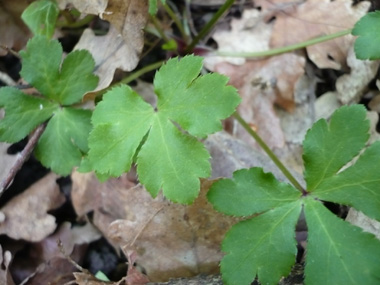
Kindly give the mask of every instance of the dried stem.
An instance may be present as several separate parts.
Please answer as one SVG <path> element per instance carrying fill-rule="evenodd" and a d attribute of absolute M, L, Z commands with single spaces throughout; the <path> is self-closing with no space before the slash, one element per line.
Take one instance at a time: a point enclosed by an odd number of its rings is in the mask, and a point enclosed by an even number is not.
<path fill-rule="evenodd" d="M 46 127 L 46 123 L 45 123 L 38 126 L 29 139 L 28 143 L 27 144 L 23 150 L 18 155 L 18 157 L 14 164 L 8 173 L 7 177 L 0 183 L 0 197 L 11 184 L 15 176 L 25 162 L 30 156 L 34 148 Z"/>

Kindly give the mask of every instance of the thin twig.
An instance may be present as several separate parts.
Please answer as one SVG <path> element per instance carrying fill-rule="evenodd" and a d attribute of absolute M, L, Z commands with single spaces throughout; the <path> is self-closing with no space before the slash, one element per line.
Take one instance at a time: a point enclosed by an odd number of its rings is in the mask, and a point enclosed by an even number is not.
<path fill-rule="evenodd" d="M 4 45 L 0 44 L 0 48 L 5 50 L 7 51 L 16 57 L 20 59 L 21 59 L 21 57 L 18 52 L 17 52 L 11 48 L 8 47 Z"/>
<path fill-rule="evenodd" d="M 27 144 L 23 150 L 18 155 L 18 157 L 14 164 L 8 173 L 7 177 L 0 183 L 0 197 L 11 184 L 15 176 L 25 162 L 30 156 L 34 148 L 46 127 L 46 123 L 44 123 L 37 127 L 36 129 L 29 139 L 28 143 Z"/>

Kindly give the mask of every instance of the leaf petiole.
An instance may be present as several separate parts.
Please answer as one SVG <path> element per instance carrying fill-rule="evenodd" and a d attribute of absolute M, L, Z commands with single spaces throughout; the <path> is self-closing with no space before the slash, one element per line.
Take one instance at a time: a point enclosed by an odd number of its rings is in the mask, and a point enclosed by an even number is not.
<path fill-rule="evenodd" d="M 272 151 L 264 141 L 249 125 L 239 114 L 237 110 L 233 115 L 236 119 L 242 126 L 255 140 L 280 170 L 296 189 L 297 189 L 305 195 L 307 194 L 306 190 L 304 189 L 296 179 L 290 172 L 286 167 Z"/>

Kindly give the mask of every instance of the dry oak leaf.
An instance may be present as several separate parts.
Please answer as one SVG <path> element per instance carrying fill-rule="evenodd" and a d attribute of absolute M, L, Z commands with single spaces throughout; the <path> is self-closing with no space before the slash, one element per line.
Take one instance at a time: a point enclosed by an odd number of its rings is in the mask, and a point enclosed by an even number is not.
<path fill-rule="evenodd" d="M 25 45 L 28 39 L 31 35 L 30 31 L 24 23 L 21 18 L 21 14 L 30 3 L 32 1 L 24 0 L 20 0 L 16 1 L 12 0 L 4 0 L 0 2 L 0 45 L 13 49 L 17 51 L 21 50 Z M 0 56 L 7 54 L 7 50 L 0 48 Z"/>
<path fill-rule="evenodd" d="M 277 9 L 276 18 L 271 39 L 271 48 L 281 47 L 302 42 L 315 37 L 332 34 L 347 29 L 351 29 L 354 25 L 367 11 L 370 5 L 369 1 L 363 1 L 354 6 L 351 0 L 309 0 L 296 5 L 284 10 Z M 350 47 L 355 39 L 351 34 L 346 36 L 315 45 L 309 46 L 306 48 L 310 59 L 320 68 L 345 69 L 345 61 Z M 272 9 L 276 11 L 276 5 L 284 5 L 274 3 Z M 267 1 L 271 3 L 277 1 Z"/>
<path fill-rule="evenodd" d="M 219 271 L 219 263 L 223 255 L 220 250 L 220 244 L 224 235 L 236 219 L 217 213 L 207 201 L 205 194 L 211 182 L 203 182 L 200 195 L 191 206 L 170 203 L 161 196 L 153 199 L 147 191 L 141 186 L 129 187 L 133 184 L 127 180 L 125 175 L 118 179 L 111 179 L 104 183 L 99 183 L 93 174 L 80 174 L 73 172 L 72 177 L 73 181 L 72 198 L 75 210 L 80 215 L 90 211 L 94 211 L 94 224 L 102 231 L 105 236 L 113 245 L 136 250 L 138 257 L 138 262 L 145 270 L 149 279 L 153 281 L 165 281 L 172 277 L 192 276 L 202 273 L 214 273 Z M 92 201 L 87 206 L 85 201 Z"/>
<path fill-rule="evenodd" d="M 82 13 L 89 14 L 94 14 L 99 15 L 101 16 L 104 12 L 107 6 L 108 2 L 108 0 L 95 0 L 97 1 L 91 0 L 58 0 L 58 4 L 61 11 L 72 6 Z"/>
<path fill-rule="evenodd" d="M 5 234 L 14 239 L 23 239 L 27 241 L 36 242 L 40 241 L 53 232 L 56 228 L 55 218 L 46 212 L 59 207 L 66 201 L 64 195 L 60 192 L 58 184 L 56 183 L 57 175 L 52 173 L 46 176 L 35 183 L 23 192 L 15 197 L 6 204 L 0 211 L 5 217 L 4 221 L 0 224 L 0 234 Z"/>

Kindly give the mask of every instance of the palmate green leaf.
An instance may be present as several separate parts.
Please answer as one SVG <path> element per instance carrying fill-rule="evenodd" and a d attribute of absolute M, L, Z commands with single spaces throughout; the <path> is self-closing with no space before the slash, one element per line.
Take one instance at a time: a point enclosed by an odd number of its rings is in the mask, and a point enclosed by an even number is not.
<path fill-rule="evenodd" d="M 223 279 L 226 284 L 251 284 L 256 276 L 256 274 L 261 284 L 277 284 L 281 277 L 288 275 L 295 260 L 297 250 L 295 236 L 295 227 L 303 205 L 299 201 L 289 203 L 268 211 L 254 218 L 239 223 L 233 226 L 227 234 L 222 245 L 222 249 L 226 254 L 221 263 L 221 268 Z"/>
<path fill-rule="evenodd" d="M 376 142 L 369 147 L 359 158 L 355 164 L 337 175 L 330 178 L 326 179 L 313 191 L 313 195 L 322 200 L 329 201 L 354 207 L 368 216 L 376 219 L 380 221 L 380 142 Z"/>
<path fill-rule="evenodd" d="M 34 35 L 42 35 L 48 38 L 52 37 L 54 33 L 56 21 L 59 13 L 59 8 L 57 3 L 53 0 L 39 0 L 30 4 L 24 11 L 21 16 L 21 17 L 28 27 L 30 28 Z"/>
<path fill-rule="evenodd" d="M 0 88 L 0 107 L 5 107 L 5 117 L 0 122 L 0 140 L 12 143 L 17 142 L 27 136 L 32 130 L 52 116 L 54 111 L 58 108 L 58 104 L 53 103 L 45 99 L 25 95 L 24 93 L 17 89 L 9 87 Z"/>
<path fill-rule="evenodd" d="M 91 166 L 99 175 L 118 176 L 129 170 L 133 159 L 137 155 L 137 169 L 140 180 L 154 197 L 162 187 L 164 195 L 173 201 L 184 203 L 192 203 L 199 191 L 199 178 L 209 176 L 210 172 L 209 155 L 202 143 L 195 137 L 202 138 L 211 133 L 221 129 L 221 120 L 231 115 L 240 100 L 235 89 L 229 86 L 225 86 L 227 81 L 226 77 L 215 74 L 199 77 L 199 73 L 202 67 L 202 59 L 195 56 L 187 56 L 180 60 L 176 58 L 169 60 L 156 74 L 154 85 L 158 99 L 157 112 L 139 96 L 127 86 L 115 88 L 105 94 L 103 101 L 96 107 L 92 120 L 94 128 L 89 137 L 89 144 L 90 150 L 86 164 Z M 136 153 L 138 146 L 142 148 Z M 141 145 L 144 137 L 146 141 Z M 206 91 L 202 90 L 206 86 Z"/>
<path fill-rule="evenodd" d="M 380 35 L 379 31 L 380 27 L 380 11 L 376 11 L 367 14 L 360 19 L 355 25 L 352 31 L 352 35 L 359 36 L 356 40 L 354 46 L 355 53 L 357 58 L 362 60 L 369 59 L 371 60 L 380 59 Z"/>
<path fill-rule="evenodd" d="M 23 62 L 22 69 L 20 73 L 23 78 L 41 92 L 45 96 L 64 105 L 69 105 L 79 102 L 85 93 L 96 88 L 98 81 L 98 77 L 93 74 L 95 63 L 90 53 L 85 50 L 72 51 L 64 60 L 61 68 L 62 51 L 62 47 L 57 40 L 50 40 L 43 36 L 37 36 L 28 41 L 26 51 L 20 52 Z"/>
<path fill-rule="evenodd" d="M 49 167 L 55 172 L 62 175 L 69 175 L 74 165 L 79 165 L 84 153 L 88 151 L 87 138 L 91 128 L 91 111 L 66 107 L 56 111 L 54 115 L 48 124 L 38 143 L 35 153 L 37 158 L 41 161 L 43 165 Z"/>
<path fill-rule="evenodd" d="M 305 168 L 304 176 L 307 183 L 307 191 L 313 191 L 325 179 L 333 176 L 347 163 L 353 159 L 360 151 L 363 148 L 369 137 L 369 123 L 366 119 L 366 113 L 365 108 L 361 105 L 355 105 L 351 106 L 343 106 L 334 113 L 329 123 L 322 119 L 315 123 L 307 133 L 303 145 L 304 152 L 303 157 Z"/>
<path fill-rule="evenodd" d="M 311 198 L 305 199 L 305 215 L 308 227 L 308 238 L 305 273 L 305 284 L 353 284 L 380 284 L 380 241 L 376 239 L 374 235 L 368 233 L 364 233 L 361 229 L 350 224 L 340 219 L 334 215 L 319 202 Z"/>
<path fill-rule="evenodd" d="M 287 184 L 279 182 L 271 173 L 264 173 L 261 167 L 240 170 L 233 173 L 233 179 L 223 179 L 214 183 L 207 194 L 208 200 L 212 203 L 214 208 L 218 211 L 229 215 L 240 216 L 247 216 L 265 211 L 298 200 L 302 194 L 298 190 Z"/>

